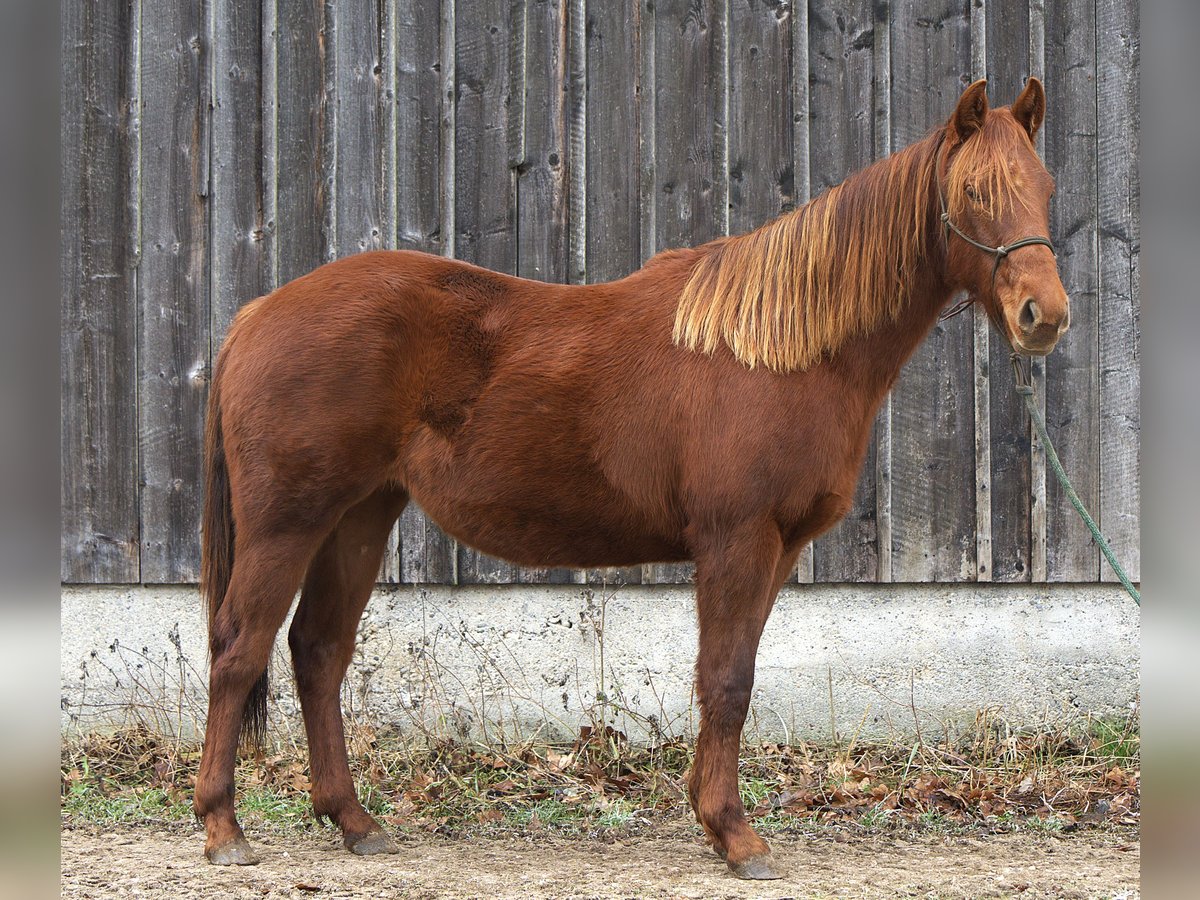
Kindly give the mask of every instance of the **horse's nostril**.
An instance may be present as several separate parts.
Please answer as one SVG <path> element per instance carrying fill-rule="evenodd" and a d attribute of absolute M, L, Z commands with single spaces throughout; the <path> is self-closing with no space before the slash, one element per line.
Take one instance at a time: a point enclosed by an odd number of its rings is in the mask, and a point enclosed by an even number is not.
<path fill-rule="evenodd" d="M 1060 334 L 1064 332 L 1069 328 L 1070 322 L 1070 309 L 1068 305 L 1065 311 L 1059 327 L 1059 332 Z"/>
<path fill-rule="evenodd" d="M 1027 298 L 1022 305 L 1018 317 L 1018 324 L 1025 333 L 1031 333 L 1036 327 L 1040 320 L 1040 312 L 1036 301 L 1032 298 Z"/>

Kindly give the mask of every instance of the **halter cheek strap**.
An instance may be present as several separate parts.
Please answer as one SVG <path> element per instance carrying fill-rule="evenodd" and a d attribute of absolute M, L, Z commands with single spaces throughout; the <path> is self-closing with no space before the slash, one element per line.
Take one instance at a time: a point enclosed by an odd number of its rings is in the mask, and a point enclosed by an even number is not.
<path fill-rule="evenodd" d="M 1041 236 L 1027 236 L 1007 245 L 1001 245 L 994 247 L 984 244 L 970 237 L 951 221 L 939 184 L 939 199 L 941 203 L 941 218 L 946 230 L 946 238 L 948 243 L 951 230 L 970 245 L 995 256 L 991 279 L 994 285 L 1000 263 L 1011 252 L 1022 247 L 1036 245 L 1046 246 L 1056 256 L 1053 245 L 1049 239 Z"/>
<path fill-rule="evenodd" d="M 941 176 L 941 165 L 937 166 L 936 183 L 940 209 L 940 217 L 945 229 L 945 237 L 948 248 L 951 231 L 969 244 L 995 257 L 991 277 L 991 282 L 993 289 L 1000 264 L 1011 252 L 1022 247 L 1038 245 L 1047 247 L 1056 256 L 1053 245 L 1048 238 L 1040 236 L 1026 236 L 1008 245 L 990 246 L 974 239 L 965 233 L 951 221 L 942 187 Z M 969 295 L 967 299 L 942 316 L 943 320 L 957 314 L 975 301 Z"/>

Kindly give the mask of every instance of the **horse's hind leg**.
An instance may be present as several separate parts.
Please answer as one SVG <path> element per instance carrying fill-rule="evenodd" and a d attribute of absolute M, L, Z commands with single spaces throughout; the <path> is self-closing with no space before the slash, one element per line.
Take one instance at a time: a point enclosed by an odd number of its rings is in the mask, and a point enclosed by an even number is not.
<path fill-rule="evenodd" d="M 388 535 L 408 499 L 401 491 L 380 491 L 348 511 L 314 557 L 306 576 L 300 602 L 288 636 L 308 737 L 314 813 L 341 826 L 346 847 L 359 855 L 397 851 L 396 845 L 358 801 L 349 771 L 340 703 L 340 687 L 353 654 L 357 625 L 376 581 Z"/>
<path fill-rule="evenodd" d="M 701 708 L 701 722 L 693 767 L 688 780 L 689 801 L 714 848 L 739 878 L 778 878 L 771 864 L 769 847 L 748 825 L 738 789 L 737 769 L 741 734 L 753 686 L 755 659 L 761 634 L 777 593 L 797 553 L 783 549 L 777 527 L 770 523 L 759 526 L 746 525 L 701 541 L 697 554 L 697 601 L 700 635 L 696 674 L 697 695 Z"/>
<path fill-rule="evenodd" d="M 253 685 L 265 671 L 276 634 L 284 620 L 320 534 L 279 535 L 259 538 L 244 534 L 237 537 L 237 552 L 227 592 L 214 618 L 210 642 L 211 658 L 209 707 L 204 748 L 194 796 L 194 811 L 204 822 L 207 835 L 205 853 L 214 865 L 251 864 L 258 862 L 234 815 L 234 766 L 244 710 Z"/>

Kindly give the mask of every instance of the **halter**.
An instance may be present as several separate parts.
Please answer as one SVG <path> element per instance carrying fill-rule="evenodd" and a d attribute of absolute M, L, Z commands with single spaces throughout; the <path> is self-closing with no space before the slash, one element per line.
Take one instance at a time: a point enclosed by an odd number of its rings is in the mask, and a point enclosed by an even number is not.
<path fill-rule="evenodd" d="M 991 278 L 993 290 L 999 266 L 1002 260 L 1015 250 L 1023 247 L 1038 245 L 1047 247 L 1053 255 L 1057 255 L 1051 242 L 1048 238 L 1040 236 L 1026 236 L 1008 245 L 990 246 L 974 239 L 965 233 L 951 221 L 942 187 L 939 167 L 939 176 L 936 180 L 940 211 L 940 217 L 945 229 L 945 237 L 948 248 L 951 230 L 969 244 L 995 257 Z M 975 302 L 975 297 L 969 296 L 938 319 L 943 321 L 956 315 Z"/>

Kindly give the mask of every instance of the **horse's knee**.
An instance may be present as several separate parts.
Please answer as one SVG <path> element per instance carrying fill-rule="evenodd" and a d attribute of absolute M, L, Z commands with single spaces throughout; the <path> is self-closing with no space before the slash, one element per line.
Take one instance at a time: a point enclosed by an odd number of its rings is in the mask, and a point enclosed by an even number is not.
<path fill-rule="evenodd" d="M 707 725 L 723 730 L 732 729 L 740 730 L 745 721 L 753 688 L 753 669 L 747 672 L 726 670 L 699 674 L 697 678 L 697 696 Z"/>
<path fill-rule="evenodd" d="M 250 641 L 239 638 L 232 643 L 223 647 L 219 653 L 214 653 L 210 671 L 210 680 L 213 689 L 232 688 L 253 683 L 262 675 L 267 663 L 266 654 L 262 652 Z"/>
<path fill-rule="evenodd" d="M 349 660 L 349 655 L 339 642 L 328 636 L 317 635 L 294 623 L 288 633 L 288 644 L 291 654 L 298 688 L 303 691 L 321 684 L 333 674 L 339 682 Z"/>

